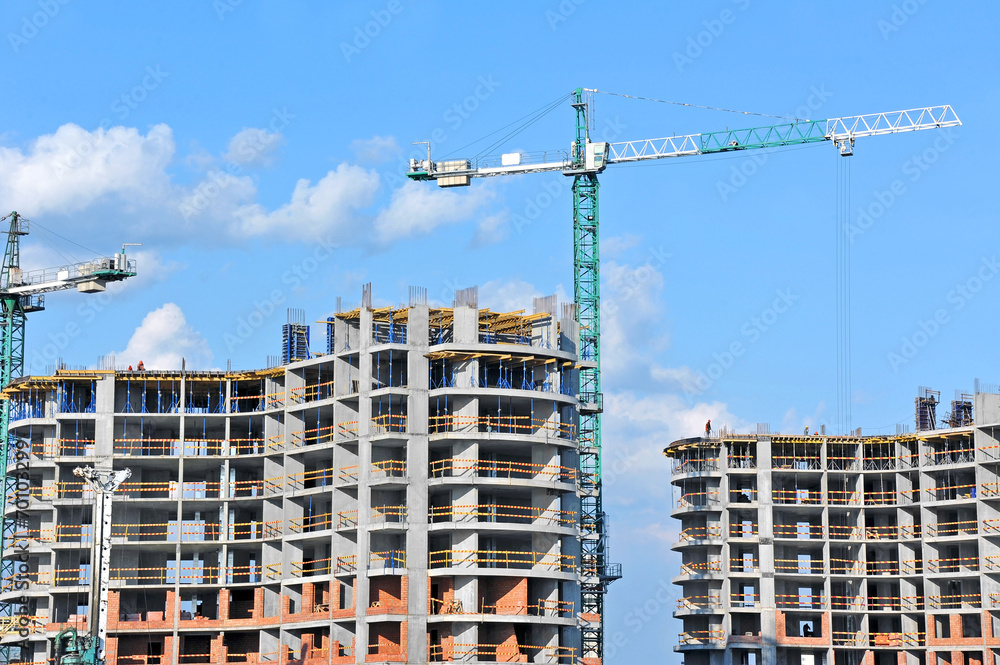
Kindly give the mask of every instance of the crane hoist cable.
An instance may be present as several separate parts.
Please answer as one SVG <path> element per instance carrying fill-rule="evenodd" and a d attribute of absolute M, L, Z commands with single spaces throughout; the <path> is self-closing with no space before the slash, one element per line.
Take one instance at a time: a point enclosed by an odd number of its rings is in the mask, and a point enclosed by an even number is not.
<path fill-rule="evenodd" d="M 519 126 L 518 133 L 542 117 L 556 108 L 572 95 L 572 93 L 566 93 L 550 103 L 544 105 L 535 110 L 472 142 L 456 149 L 444 156 L 447 157 L 454 154 L 509 128 L 525 121 L 530 118 L 534 118 L 530 123 Z"/>
<path fill-rule="evenodd" d="M 641 96 L 618 93 L 594 89 L 586 89 L 590 92 L 646 101 L 661 103 L 680 106 L 748 115 L 792 120 L 801 122 L 810 120 L 791 116 L 777 115 L 758 112 L 731 109 L 673 101 L 663 100 Z"/>

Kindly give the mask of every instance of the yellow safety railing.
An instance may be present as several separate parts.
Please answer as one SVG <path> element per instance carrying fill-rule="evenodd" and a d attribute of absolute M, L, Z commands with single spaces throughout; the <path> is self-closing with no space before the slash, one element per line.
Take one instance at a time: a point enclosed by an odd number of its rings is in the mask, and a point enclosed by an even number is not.
<path fill-rule="evenodd" d="M 346 511 L 339 511 L 337 514 L 337 529 L 355 529 L 358 525 L 358 510 L 348 510 Z"/>
<path fill-rule="evenodd" d="M 981 599 L 979 593 L 973 594 L 930 595 L 926 597 L 927 605 L 933 609 L 957 609 L 965 605 L 977 608 L 981 607 Z"/>
<path fill-rule="evenodd" d="M 823 525 L 775 524 L 773 527 L 773 536 L 780 538 L 788 538 L 815 539 L 823 537 Z"/>
<path fill-rule="evenodd" d="M 302 577 L 316 575 L 323 575 L 330 574 L 331 568 L 332 558 L 296 561 L 291 562 L 292 574 L 297 577 Z"/>
<path fill-rule="evenodd" d="M 922 611 L 924 608 L 924 597 L 922 596 L 904 596 L 900 598 L 900 601 L 902 609 L 908 611 Z"/>
<path fill-rule="evenodd" d="M 891 574 L 893 575 L 900 574 L 900 567 L 898 561 L 888 560 L 890 561 L 870 561 L 866 562 L 867 573 L 870 575 Z"/>
<path fill-rule="evenodd" d="M 333 514 L 330 512 L 319 514 L 290 519 L 289 524 L 290 530 L 295 533 L 306 533 L 331 529 L 333 524 Z"/>
<path fill-rule="evenodd" d="M 328 425 L 330 426 L 317 427 L 309 429 L 291 432 L 288 436 L 289 448 L 296 448 L 320 444 L 330 443 L 334 441 L 337 433 L 338 425 Z"/>
<path fill-rule="evenodd" d="M 48 617 L 40 615 L 17 615 L 15 616 L 0 616 L 0 638 L 1 638 L 12 632 L 27 631 L 30 633 L 41 633 L 45 632 L 45 624 L 48 623 Z"/>
<path fill-rule="evenodd" d="M 837 525 L 831 524 L 829 528 L 830 539 L 849 540 L 858 539 L 862 537 L 863 530 L 862 527 L 855 525 Z"/>
<path fill-rule="evenodd" d="M 679 642 L 684 645 L 709 644 L 720 644 L 724 642 L 726 637 L 726 631 L 722 630 L 701 630 L 699 631 L 689 631 L 679 634 Z"/>
<path fill-rule="evenodd" d="M 1000 555 L 989 555 L 984 558 L 985 564 L 986 569 L 991 571 L 995 570 L 1000 569 Z"/>
<path fill-rule="evenodd" d="M 863 611 L 867 607 L 865 599 L 861 596 L 847 596 L 831 595 L 831 609 L 838 610 L 854 610 Z"/>
<path fill-rule="evenodd" d="M 966 463 L 975 463 L 975 449 L 969 442 L 969 446 L 952 450 L 933 451 L 926 453 L 926 459 L 928 464 L 932 465 Z"/>
<path fill-rule="evenodd" d="M 951 572 L 958 572 L 961 570 L 979 570 L 979 558 L 977 557 L 960 557 L 929 559 L 926 561 L 928 572 L 934 573 Z"/>
<path fill-rule="evenodd" d="M 677 610 L 690 609 L 699 609 L 716 608 L 721 605 L 721 597 L 716 595 L 706 595 L 702 596 L 689 596 L 683 597 L 677 600 Z"/>
<path fill-rule="evenodd" d="M 333 468 L 323 468 L 313 470 L 300 472 L 285 476 L 285 485 L 293 489 L 307 489 L 321 487 L 332 486 L 333 482 L 334 472 Z"/>
<path fill-rule="evenodd" d="M 328 398 L 333 396 L 333 389 L 334 381 L 330 380 L 322 383 L 309 384 L 296 388 L 292 388 L 289 392 L 289 400 L 296 403 L 315 401 Z"/>
<path fill-rule="evenodd" d="M 151 540 L 156 541 L 219 540 L 221 532 L 221 525 L 217 523 L 197 522 L 183 520 L 157 523 L 112 523 L 112 537 L 121 538 L 131 541 L 142 541 Z"/>
<path fill-rule="evenodd" d="M 776 455 L 772 457 L 772 468 L 777 469 L 810 470 L 818 470 L 822 469 L 822 462 L 820 456 L 796 456 Z"/>
<path fill-rule="evenodd" d="M 913 559 L 909 560 L 904 560 L 900 562 L 900 567 L 901 573 L 907 575 L 922 574 L 923 570 L 923 563 L 922 559 Z"/>
<path fill-rule="evenodd" d="M 822 504 L 822 493 L 817 490 L 813 490 L 801 488 L 800 489 L 778 490 L 772 492 L 772 498 L 775 504 Z"/>
<path fill-rule="evenodd" d="M 775 570 L 786 574 L 790 573 L 797 574 L 823 574 L 824 562 L 820 559 L 810 559 L 801 561 L 797 559 L 774 559 Z"/>
<path fill-rule="evenodd" d="M 383 506 L 373 506 L 371 510 L 371 518 L 372 522 L 386 523 L 387 522 L 405 522 L 407 515 L 408 507 L 405 505 L 385 505 Z"/>
<path fill-rule="evenodd" d="M 852 490 L 829 490 L 827 493 L 828 499 L 828 503 L 832 505 L 861 505 L 861 492 Z"/>
<path fill-rule="evenodd" d="M 736 607 L 748 608 L 757 607 L 760 603 L 760 593 L 744 593 L 732 592 L 730 599 L 730 604 Z"/>
<path fill-rule="evenodd" d="M 897 596 L 868 596 L 868 607 L 869 611 L 891 610 L 899 611 L 902 607 L 902 599 Z"/>
<path fill-rule="evenodd" d="M 730 503 L 754 503 L 758 501 L 758 497 L 757 490 L 752 488 L 738 488 L 729 490 L 729 499 Z"/>
<path fill-rule="evenodd" d="M 533 418 L 529 415 L 521 416 L 470 416 L 450 414 L 438 416 L 432 416 L 428 418 L 429 433 L 434 434 L 453 432 L 477 432 L 511 434 L 520 434 L 536 436 L 552 434 L 560 438 L 571 439 L 575 438 L 576 431 L 573 425 L 554 422 L 547 419 Z"/>
<path fill-rule="evenodd" d="M 700 472 L 718 470 L 719 457 L 715 456 L 706 458 L 679 458 L 672 460 L 672 473 L 677 474 Z"/>
<path fill-rule="evenodd" d="M 690 527 L 681 531 L 680 536 L 681 541 L 696 539 L 713 539 L 722 537 L 722 531 L 721 526 L 712 526 Z"/>
<path fill-rule="evenodd" d="M 729 526 L 729 537 L 740 538 L 754 537 L 759 535 L 759 525 L 756 523 L 731 523 Z"/>
<path fill-rule="evenodd" d="M 519 520 L 534 522 L 543 521 L 550 524 L 567 525 L 576 524 L 576 512 L 514 505 L 494 504 L 456 504 L 452 505 L 430 507 L 428 511 L 429 521 L 454 521 L 454 517 L 477 517 L 479 521 L 496 522 L 513 522 Z M 405 506 L 402 506 L 403 513 L 405 517 Z"/>
<path fill-rule="evenodd" d="M 387 550 L 389 551 L 373 552 L 369 552 L 369 569 L 382 568 L 391 568 L 393 569 L 406 567 L 406 552 L 403 550 Z"/>
<path fill-rule="evenodd" d="M 729 562 L 729 570 L 732 572 L 742 572 L 744 573 L 755 572 L 759 570 L 759 560 L 756 558 L 731 558 Z"/>
<path fill-rule="evenodd" d="M 358 421 L 345 421 L 337 424 L 337 435 L 340 437 L 345 437 L 349 438 L 354 437 L 357 435 L 359 427 Z"/>
<path fill-rule="evenodd" d="M 431 477 L 448 477 L 470 473 L 476 474 L 484 477 L 530 479 L 540 478 L 572 483 L 576 480 L 576 469 L 557 465 L 522 462 L 493 460 L 482 460 L 449 458 L 430 462 L 429 469 Z"/>
<path fill-rule="evenodd" d="M 403 433 L 407 431 L 407 414 L 384 414 L 371 417 L 371 424 L 373 432 L 378 433 Z"/>
<path fill-rule="evenodd" d="M 834 646 L 868 646 L 867 634 L 858 632 L 846 631 L 832 631 L 832 638 Z"/>
<path fill-rule="evenodd" d="M 575 569 L 576 561 L 574 555 L 545 552 L 501 550 L 478 550 L 448 549 L 430 552 L 428 563 L 430 567 L 449 567 L 463 565 L 469 565 L 492 568 L 525 568 L 537 566 L 566 572 L 570 572 Z"/>
<path fill-rule="evenodd" d="M 708 562 L 682 563 L 681 568 L 681 573 L 689 575 L 700 575 L 708 573 L 722 573 L 722 567 L 721 562 L 717 561 L 710 561 Z"/>
<path fill-rule="evenodd" d="M 709 492 L 694 492 L 683 494 L 678 501 L 678 507 L 701 507 L 709 505 L 714 505 L 719 503 L 719 492 L 715 491 Z"/>
<path fill-rule="evenodd" d="M 407 468 L 405 460 L 389 459 L 371 463 L 371 475 L 375 478 L 385 477 L 388 478 L 401 478 L 405 477 Z"/>
<path fill-rule="evenodd" d="M 335 562 L 335 569 L 337 574 L 353 573 L 357 569 L 357 555 L 348 555 L 346 556 L 337 556 Z"/>
<path fill-rule="evenodd" d="M 432 662 L 470 661 L 481 660 L 500 662 L 519 662 L 523 657 L 527 657 L 528 662 L 542 662 L 571 665 L 577 662 L 577 650 L 571 647 L 533 646 L 514 643 L 492 644 L 453 643 L 432 645 L 428 646 L 428 660 Z"/>
<path fill-rule="evenodd" d="M 850 559 L 830 558 L 830 570 L 831 574 L 862 574 L 865 564 L 857 559 Z"/>
<path fill-rule="evenodd" d="M 936 501 L 948 500 L 967 499 L 975 497 L 977 485 L 974 482 L 969 484 L 943 485 L 932 488 L 927 488 L 925 491 L 931 496 L 931 500 L 938 500 Z"/>
<path fill-rule="evenodd" d="M 815 609 L 824 609 L 826 601 L 823 595 L 780 594 L 779 594 L 775 594 L 775 598 L 776 606 L 780 608 Z"/>

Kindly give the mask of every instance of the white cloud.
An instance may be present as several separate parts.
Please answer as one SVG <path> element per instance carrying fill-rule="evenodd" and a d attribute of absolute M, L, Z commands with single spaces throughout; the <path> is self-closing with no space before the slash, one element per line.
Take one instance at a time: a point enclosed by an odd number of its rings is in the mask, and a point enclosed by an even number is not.
<path fill-rule="evenodd" d="M 505 211 L 497 214 L 488 216 L 479 222 L 476 233 L 472 241 L 472 247 L 478 247 L 497 243 L 503 240 L 508 236 L 509 228 L 509 216 Z"/>
<path fill-rule="evenodd" d="M 267 165 L 271 163 L 273 153 L 283 142 L 283 135 L 279 132 L 271 132 L 265 129 L 257 128 L 244 128 L 230 140 L 227 151 L 223 157 L 226 161 L 242 166 L 256 166 Z"/>
<path fill-rule="evenodd" d="M 276 210 L 269 212 L 259 204 L 248 205 L 236 210 L 240 231 L 248 235 L 260 235 L 273 232 L 290 232 L 312 238 L 337 230 L 351 231 L 357 222 L 355 215 L 358 210 L 372 204 L 379 185 L 379 174 L 357 166 L 341 163 L 335 171 L 330 171 L 314 185 L 307 179 L 299 179 L 289 202 Z"/>
<path fill-rule="evenodd" d="M 402 151 L 394 136 L 374 136 L 369 139 L 357 139 L 352 142 L 350 148 L 355 154 L 359 162 L 365 164 L 379 164 L 400 156 Z"/>
<path fill-rule="evenodd" d="M 619 256 L 627 250 L 637 246 L 642 242 L 642 237 L 634 234 L 623 234 L 621 235 L 611 236 L 601 239 L 601 251 L 602 257 L 609 258 Z"/>
<path fill-rule="evenodd" d="M 116 127 L 89 132 L 74 124 L 65 124 L 54 133 L 39 137 L 26 149 L 0 147 L 0 197 L 8 208 L 27 211 L 28 216 L 50 213 L 71 213 L 84 209 L 111 194 L 119 195 L 129 203 L 150 203 L 163 198 L 168 193 L 170 182 L 165 170 L 174 157 L 175 146 L 171 129 L 163 124 L 154 125 L 144 137 L 136 128 Z"/>
<path fill-rule="evenodd" d="M 489 308 L 494 311 L 505 312 L 524 310 L 531 313 L 533 305 L 533 298 L 552 295 L 552 292 L 544 293 L 533 285 L 523 280 L 515 279 L 511 280 L 495 280 L 487 282 L 479 287 L 479 304 L 481 308 Z M 571 302 L 572 298 L 567 295 L 561 285 L 557 285 L 554 291 L 560 303 Z"/>
<path fill-rule="evenodd" d="M 139 361 L 143 361 L 147 370 L 176 370 L 181 368 L 182 357 L 189 367 L 203 368 L 211 366 L 212 354 L 208 344 L 202 335 L 188 324 L 180 307 L 173 303 L 166 303 L 161 307 L 147 314 L 130 339 L 125 350 L 115 352 L 116 365 L 120 367 L 124 365 L 138 366 Z"/>
<path fill-rule="evenodd" d="M 494 198 L 493 188 L 484 185 L 459 191 L 428 186 L 424 183 L 408 182 L 394 192 L 389 205 L 378 214 L 374 223 L 376 241 L 383 244 L 432 231 L 438 227 L 468 221 L 488 202 Z"/>

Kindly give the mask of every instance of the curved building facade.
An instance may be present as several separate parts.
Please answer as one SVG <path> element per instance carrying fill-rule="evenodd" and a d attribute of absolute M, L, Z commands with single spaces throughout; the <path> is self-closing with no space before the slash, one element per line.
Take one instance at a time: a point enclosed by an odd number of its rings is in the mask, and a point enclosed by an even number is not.
<path fill-rule="evenodd" d="M 943 428 L 935 417 L 936 398 L 927 394 L 917 399 L 917 432 L 887 436 L 771 435 L 765 425 L 749 436 L 730 433 L 674 441 L 664 452 L 671 460 L 676 502 L 672 514 L 680 523 L 680 540 L 672 547 L 681 555 L 681 567 L 673 581 L 682 589 L 674 615 L 684 623 L 675 649 L 683 654 L 686 665 L 992 665 L 1000 655 L 1000 424 L 1000 394 L 978 393 L 957 398 Z"/>
<path fill-rule="evenodd" d="M 94 495 L 72 471 L 76 466 L 131 470 L 131 477 L 114 493 L 110 577 L 108 662 L 124 665 L 224 663 L 507 662 L 575 663 L 581 654 L 579 506 L 576 323 L 551 311 L 495 313 L 471 303 L 443 310 L 422 304 L 380 309 L 365 306 L 330 317 L 327 354 L 259 371 L 59 371 L 51 377 L 26 377 L 5 391 L 12 408 L 12 461 L 20 461 L 28 481 L 7 509 L 7 561 L 25 560 L 6 579 L 5 598 L 32 620 L 21 659 L 46 663 L 56 631 L 73 626 L 85 631 L 93 561 Z M 16 629 L 3 636 L 8 645 L 20 641 Z"/>

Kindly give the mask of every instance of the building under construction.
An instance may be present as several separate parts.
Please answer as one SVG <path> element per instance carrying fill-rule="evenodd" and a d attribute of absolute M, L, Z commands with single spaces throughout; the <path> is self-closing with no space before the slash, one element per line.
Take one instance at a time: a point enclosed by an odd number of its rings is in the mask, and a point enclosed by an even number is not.
<path fill-rule="evenodd" d="M 885 436 L 773 435 L 761 424 L 754 435 L 728 433 L 674 441 L 664 452 L 671 460 L 676 502 L 672 515 L 681 521 L 680 539 L 674 546 L 683 561 L 675 582 L 682 590 L 674 615 L 684 623 L 678 646 L 686 665 L 890 665 L 994 665 L 1000 652 L 1000 393 L 978 386 L 974 394 L 958 394 L 948 413 L 938 412 L 939 393 L 923 389 L 916 401 L 916 432 Z"/>
<path fill-rule="evenodd" d="M 26 588 L 5 583 L 6 603 L 21 604 L 32 625 L 21 661 L 47 664 L 56 632 L 72 626 L 86 632 L 94 566 L 94 494 L 72 471 L 79 466 L 132 471 L 113 496 L 109 580 L 107 662 L 119 665 L 195 665 L 201 663 L 531 662 L 576 664 L 581 658 L 581 630 L 601 619 L 581 608 L 581 584 L 597 574 L 580 553 L 579 500 L 589 481 L 578 472 L 578 328 L 571 305 L 558 308 L 554 297 L 536 300 L 534 313 L 499 313 L 479 308 L 475 289 L 461 292 L 453 308 L 429 308 L 425 291 L 411 290 L 409 306 L 374 309 L 369 288 L 361 305 L 329 317 L 326 353 L 311 357 L 300 314 L 289 318 L 284 341 L 285 364 L 258 371 L 66 371 L 18 379 L 3 392 L 11 408 L 12 445 L 17 446 L 30 490 L 8 503 L 6 522 L 22 547 L 4 550 Z M 5 643 L 17 640 L 17 621 L 6 621 Z"/>

